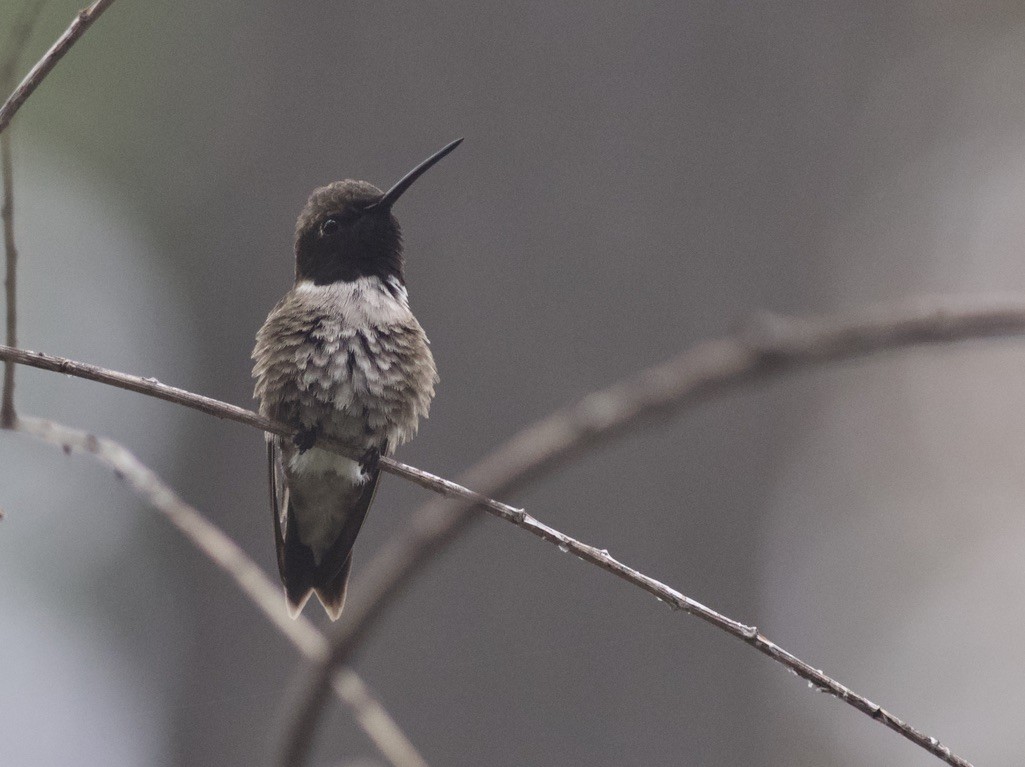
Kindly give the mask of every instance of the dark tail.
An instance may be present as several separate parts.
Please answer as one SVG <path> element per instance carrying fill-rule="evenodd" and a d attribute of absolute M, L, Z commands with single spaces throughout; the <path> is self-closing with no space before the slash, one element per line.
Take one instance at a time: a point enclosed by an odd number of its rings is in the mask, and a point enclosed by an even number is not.
<path fill-rule="evenodd" d="M 312 550 L 300 541 L 295 525 L 294 517 L 289 517 L 288 528 L 284 537 L 282 577 L 286 592 L 289 612 L 292 618 L 296 618 L 300 613 L 312 594 L 315 593 L 332 621 L 338 620 L 344 607 L 352 559 L 350 552 L 340 569 L 332 576 L 325 573 L 323 565 L 317 568 Z"/>
<path fill-rule="evenodd" d="M 281 463 L 272 452 L 270 461 L 272 495 L 275 518 L 275 535 L 279 568 L 287 596 L 289 611 L 293 618 L 297 617 L 314 591 L 333 622 L 339 618 L 344 605 L 351 566 L 351 553 L 355 540 L 374 496 L 380 475 L 379 469 L 375 468 L 365 482 L 355 485 L 339 476 L 323 475 L 317 482 L 330 482 L 326 487 L 322 483 L 311 490 L 302 484 L 280 491 L 283 480 L 276 476 Z M 304 496 L 305 491 L 314 498 L 332 493 L 340 506 L 342 524 L 333 542 L 320 555 L 318 563 L 311 548 L 300 540 L 294 504 L 309 502 Z"/>
<path fill-rule="evenodd" d="M 314 585 L 313 589 L 328 615 L 332 621 L 337 621 L 342 612 L 346 598 L 348 581 L 352 562 L 351 553 L 346 559 L 342 567 L 335 576 L 323 583 Z"/>
<path fill-rule="evenodd" d="M 289 613 L 293 619 L 297 618 L 313 592 L 316 567 L 312 551 L 300 541 L 293 516 L 289 516 L 283 542 L 282 553 L 279 564 L 288 602 Z"/>

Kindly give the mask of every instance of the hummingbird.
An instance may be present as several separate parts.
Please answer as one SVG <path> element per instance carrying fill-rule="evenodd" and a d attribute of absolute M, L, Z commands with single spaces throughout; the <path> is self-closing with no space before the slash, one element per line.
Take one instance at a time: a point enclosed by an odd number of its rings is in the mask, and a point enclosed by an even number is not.
<path fill-rule="evenodd" d="M 314 190 L 298 218 L 295 231 L 295 282 L 259 329 L 253 354 L 255 391 L 262 415 L 289 425 L 297 431 L 293 439 L 267 434 L 268 471 L 277 561 L 291 616 L 296 617 L 315 592 L 331 620 L 339 619 L 345 600 L 354 544 L 375 494 L 380 475 L 379 459 L 416 435 L 420 419 L 427 417 L 439 378 L 426 334 L 410 309 L 403 271 L 403 245 L 399 223 L 391 211 L 395 203 L 420 176 L 462 143 L 458 138 L 419 164 L 386 192 L 365 181 L 342 180 Z M 321 435 L 352 446 L 355 461 L 314 445 Z"/>

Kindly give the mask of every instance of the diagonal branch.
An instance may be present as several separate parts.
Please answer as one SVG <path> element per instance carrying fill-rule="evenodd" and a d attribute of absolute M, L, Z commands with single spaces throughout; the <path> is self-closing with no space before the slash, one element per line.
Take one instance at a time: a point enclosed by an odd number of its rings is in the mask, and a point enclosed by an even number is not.
<path fill-rule="evenodd" d="M 12 92 L 0 109 L 0 134 L 6 129 L 14 116 L 24 103 L 60 60 L 109 6 L 113 4 L 114 0 L 97 0 L 93 4 L 80 11 L 70 25 Z"/>
<path fill-rule="evenodd" d="M 848 317 L 823 317 L 799 320 L 768 316 L 737 336 L 702 343 L 668 362 L 597 393 L 521 432 L 467 475 L 467 481 L 494 495 L 518 490 L 574 458 L 644 424 L 749 384 L 821 365 L 917 345 L 1025 335 L 1025 298 L 1018 296 L 920 299 L 879 307 Z M 387 458 L 380 467 L 460 503 L 444 505 L 442 516 L 418 515 L 406 536 L 388 548 L 375 568 L 369 598 L 357 609 L 351 609 L 346 620 L 332 636 L 329 655 L 306 672 L 308 687 L 294 718 L 284 752 L 288 764 L 301 764 L 325 698 L 330 674 L 350 655 L 386 603 L 429 558 L 464 527 L 475 508 L 482 508 L 556 544 L 574 551 L 582 558 L 745 641 L 804 678 L 879 721 L 950 764 L 965 767 L 969 764 L 932 739 L 769 641 L 755 629 L 721 615 L 593 548 L 549 528 L 518 509 L 426 472 Z M 97 381 L 160 398 L 284 436 L 292 436 L 294 430 L 244 409 L 146 379 L 48 355 L 0 346 L 0 359 Z M 343 445 L 322 440 L 318 445 L 354 457 Z"/>
<path fill-rule="evenodd" d="M 232 579 L 254 604 L 306 659 L 316 661 L 327 657 L 327 643 L 322 634 L 306 618 L 291 620 L 281 608 L 281 592 L 233 540 L 182 499 L 151 470 L 119 443 L 47 420 L 20 417 L 10 428 L 60 448 L 66 453 L 79 452 L 89 455 L 107 466 L 137 494 L 166 517 L 189 541 Z M 358 722 L 395 767 L 426 767 L 426 763 L 359 677 L 349 669 L 342 668 L 331 676 L 331 685 L 338 697 L 352 709 Z"/>

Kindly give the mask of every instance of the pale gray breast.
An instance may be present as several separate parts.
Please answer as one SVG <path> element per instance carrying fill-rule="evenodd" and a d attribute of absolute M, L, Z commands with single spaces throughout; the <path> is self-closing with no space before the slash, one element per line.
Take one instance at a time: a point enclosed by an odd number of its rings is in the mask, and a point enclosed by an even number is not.
<path fill-rule="evenodd" d="M 308 426 L 319 424 L 338 436 L 347 437 L 358 426 L 370 436 L 386 438 L 394 445 L 406 441 L 415 434 L 419 419 L 427 416 L 438 374 L 424 332 L 409 309 L 404 288 L 397 282 L 387 286 L 377 277 L 368 277 L 353 282 L 319 286 L 300 281 L 274 309 L 257 336 L 254 375 L 257 379 L 255 396 L 261 401 L 261 408 L 268 416 L 301 421 Z"/>

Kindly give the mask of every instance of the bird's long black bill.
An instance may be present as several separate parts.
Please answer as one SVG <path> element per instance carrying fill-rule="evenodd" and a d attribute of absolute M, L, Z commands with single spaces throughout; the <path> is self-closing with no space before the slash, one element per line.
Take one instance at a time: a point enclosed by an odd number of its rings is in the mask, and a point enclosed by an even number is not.
<path fill-rule="evenodd" d="M 444 147 L 418 165 L 387 191 L 381 200 L 367 209 L 376 208 L 388 210 L 399 198 L 418 178 L 462 143 L 463 138 L 459 138 Z"/>

